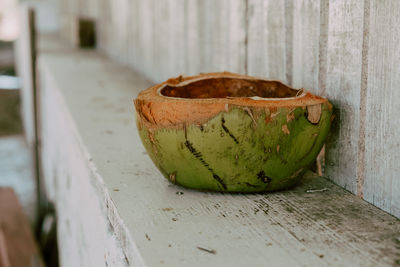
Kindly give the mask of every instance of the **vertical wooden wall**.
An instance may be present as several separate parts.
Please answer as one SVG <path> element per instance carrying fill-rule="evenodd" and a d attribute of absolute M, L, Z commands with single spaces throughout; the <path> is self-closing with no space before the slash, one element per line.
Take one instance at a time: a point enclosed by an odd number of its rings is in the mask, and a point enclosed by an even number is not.
<path fill-rule="evenodd" d="M 400 15 L 400 4 L 395 1 L 345 0 L 218 0 L 85 0 L 63 0 L 62 13 L 63 35 L 73 42 L 76 18 L 80 16 L 95 18 L 98 28 L 98 48 L 115 59 L 136 69 L 155 82 L 160 82 L 172 76 L 196 74 L 200 72 L 229 71 L 276 79 L 298 88 L 305 88 L 320 95 L 328 97 L 334 105 L 335 118 L 331 135 L 327 143 L 325 175 L 333 181 L 381 208 L 400 218 L 400 180 L 397 176 L 400 170 L 399 164 L 400 132 L 397 127 L 400 123 L 400 118 L 396 112 L 400 110 Z"/>
<path fill-rule="evenodd" d="M 368 38 L 365 42 L 365 76 L 363 97 L 364 129 L 364 141 L 363 174 L 363 196 L 367 200 L 400 218 L 400 211 L 400 131 L 399 127 L 400 123 L 400 30 L 400 1 L 386 1 L 371 1 L 367 11 L 369 19 L 368 30 L 367 34 Z"/>

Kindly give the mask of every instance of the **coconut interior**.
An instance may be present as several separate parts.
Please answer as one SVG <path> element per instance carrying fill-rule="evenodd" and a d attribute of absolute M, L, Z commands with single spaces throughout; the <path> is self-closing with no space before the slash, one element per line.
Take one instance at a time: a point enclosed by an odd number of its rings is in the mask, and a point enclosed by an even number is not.
<path fill-rule="evenodd" d="M 190 98 L 194 99 L 199 98 L 215 98 L 238 97 L 250 97 L 273 98 L 285 98 L 294 97 L 298 94 L 298 90 L 293 89 L 277 81 L 252 80 L 233 78 L 209 78 L 196 81 L 183 85 L 176 86 L 166 85 L 160 92 L 161 95 L 169 97 L 182 98 Z"/>

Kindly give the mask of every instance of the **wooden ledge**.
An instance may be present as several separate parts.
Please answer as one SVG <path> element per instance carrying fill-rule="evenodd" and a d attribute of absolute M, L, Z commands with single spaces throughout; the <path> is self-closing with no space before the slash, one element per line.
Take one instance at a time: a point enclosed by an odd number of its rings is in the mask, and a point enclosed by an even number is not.
<path fill-rule="evenodd" d="M 64 266 L 78 266 L 106 262 L 115 266 L 229 266 L 321 266 L 325 265 L 344 266 L 391 266 L 400 262 L 400 221 L 326 180 L 308 173 L 302 184 L 291 190 L 269 194 L 239 195 L 196 192 L 169 184 L 156 169 L 143 148 L 136 130 L 132 100 L 142 90 L 151 85 L 141 75 L 94 52 L 73 50 L 59 44 L 57 49 L 41 50 L 39 60 L 40 91 L 44 172 L 48 190 L 58 209 L 61 261 Z"/>

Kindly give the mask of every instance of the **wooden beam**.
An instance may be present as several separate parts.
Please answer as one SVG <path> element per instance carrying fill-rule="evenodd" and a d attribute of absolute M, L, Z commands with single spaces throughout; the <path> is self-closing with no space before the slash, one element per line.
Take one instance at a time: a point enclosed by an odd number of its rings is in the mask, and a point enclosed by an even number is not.
<path fill-rule="evenodd" d="M 0 187 L 0 265 L 2 267 L 15 267 L 38 266 L 43 266 L 40 254 L 37 246 L 34 240 L 28 220 L 24 214 L 21 206 L 13 189 L 9 188 Z"/>

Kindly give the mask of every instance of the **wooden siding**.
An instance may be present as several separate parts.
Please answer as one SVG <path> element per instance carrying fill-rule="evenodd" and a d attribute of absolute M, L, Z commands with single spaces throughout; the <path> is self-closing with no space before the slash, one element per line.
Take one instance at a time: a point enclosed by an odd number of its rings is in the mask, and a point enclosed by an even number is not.
<path fill-rule="evenodd" d="M 400 86 L 399 20 L 400 5 L 394 1 L 355 1 L 301 0 L 297 1 L 283 0 L 226 0 L 220 1 L 202 0 L 170 0 L 166 1 L 146 0 L 98 0 L 72 1 L 62 0 L 62 34 L 74 44 L 74 24 L 78 16 L 92 17 L 98 22 L 98 48 L 113 58 L 136 69 L 155 82 L 159 82 L 173 76 L 195 74 L 200 72 L 229 71 L 259 76 L 270 79 L 277 79 L 299 88 L 303 87 L 315 93 L 328 97 L 335 106 L 335 118 L 331 135 L 327 143 L 325 175 L 336 183 L 400 218 L 400 183 L 397 177 L 399 156 L 400 136 L 397 126 L 400 122 L 396 113 L 400 108 L 400 91 L 395 88 Z"/>

